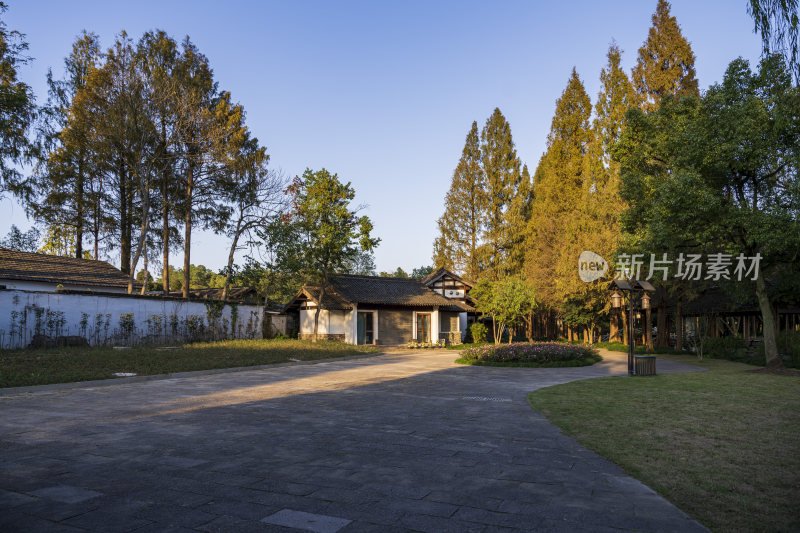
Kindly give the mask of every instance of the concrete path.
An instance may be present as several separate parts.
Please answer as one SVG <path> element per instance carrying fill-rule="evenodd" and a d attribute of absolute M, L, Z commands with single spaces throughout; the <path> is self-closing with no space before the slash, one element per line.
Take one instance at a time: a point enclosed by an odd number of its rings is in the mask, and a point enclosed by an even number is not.
<path fill-rule="evenodd" d="M 605 361 L 592 367 L 563 369 L 526 369 L 459 366 L 453 363 L 456 352 L 441 350 L 200 376 L 0 395 L 0 531 L 299 531 L 334 532 L 379 531 L 484 532 L 495 531 L 706 531 L 702 526 L 613 464 L 566 437 L 526 404 L 526 394 L 534 389 L 583 378 L 626 374 L 625 355 L 605 351 Z M 699 368 L 660 360 L 658 372 L 695 371 Z"/>

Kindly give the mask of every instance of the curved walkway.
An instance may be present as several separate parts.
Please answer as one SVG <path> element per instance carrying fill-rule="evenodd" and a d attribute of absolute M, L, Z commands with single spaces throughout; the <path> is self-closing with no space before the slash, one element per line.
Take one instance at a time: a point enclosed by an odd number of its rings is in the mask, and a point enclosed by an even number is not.
<path fill-rule="evenodd" d="M 23 392 L 0 395 L 0 530 L 5 531 L 339 531 L 618 531 L 706 531 L 645 485 L 624 474 L 616 465 L 575 443 L 527 405 L 526 394 L 538 388 L 584 378 L 619 375 L 626 373 L 625 353 L 602 352 L 606 360 L 592 367 L 557 369 L 516 369 L 454 365 L 455 351 L 387 354 L 379 357 L 140 382 Z M 659 360 L 659 373 L 697 371 L 697 367 Z"/>

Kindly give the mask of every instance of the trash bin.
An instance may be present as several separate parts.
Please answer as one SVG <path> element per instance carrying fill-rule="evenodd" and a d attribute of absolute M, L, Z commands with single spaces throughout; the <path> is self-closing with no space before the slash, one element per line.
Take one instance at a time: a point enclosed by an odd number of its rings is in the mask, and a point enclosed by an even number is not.
<path fill-rule="evenodd" d="M 651 355 L 641 356 L 636 355 L 635 358 L 635 374 L 638 376 L 647 376 L 656 375 L 656 357 Z"/>

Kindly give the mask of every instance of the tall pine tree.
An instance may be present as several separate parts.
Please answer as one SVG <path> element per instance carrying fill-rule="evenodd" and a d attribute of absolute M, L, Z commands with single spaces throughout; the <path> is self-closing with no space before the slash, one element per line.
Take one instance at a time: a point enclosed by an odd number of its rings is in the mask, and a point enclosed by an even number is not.
<path fill-rule="evenodd" d="M 517 226 L 522 223 L 523 217 L 510 208 L 517 197 L 521 179 L 521 164 L 516 152 L 509 124 L 499 109 L 496 107 L 481 132 L 481 158 L 486 181 L 487 200 L 485 225 L 480 256 L 488 276 L 494 281 L 514 272 L 510 259 L 510 253 L 517 241 Z"/>
<path fill-rule="evenodd" d="M 547 149 L 540 161 L 534 177 L 535 193 L 530 212 L 526 250 L 526 274 L 543 304 L 559 308 L 576 286 L 577 275 L 575 268 L 577 255 L 573 254 L 577 239 L 575 219 L 582 206 L 586 159 L 592 137 L 589 121 L 591 113 L 591 102 L 574 68 L 566 88 L 556 103 L 556 108 L 547 142 Z"/>
<path fill-rule="evenodd" d="M 64 61 L 66 77 L 62 80 L 54 80 L 52 72 L 48 72 L 47 81 L 49 88 L 48 103 L 41 110 L 42 118 L 39 139 L 42 144 L 41 159 L 35 172 L 36 188 L 41 194 L 29 202 L 29 210 L 35 218 L 49 226 L 70 226 L 75 238 L 73 249 L 76 257 L 83 257 L 84 234 L 90 232 L 94 235 L 95 260 L 98 254 L 99 231 L 102 224 L 99 205 L 101 199 L 99 178 L 101 173 L 92 168 L 91 121 L 79 120 L 80 114 L 71 112 L 71 105 L 77 93 L 84 90 L 89 74 L 99 66 L 102 56 L 97 34 L 84 32 L 73 44 L 71 53 Z"/>
<path fill-rule="evenodd" d="M 466 139 L 461 158 L 453 174 L 450 188 L 445 197 L 445 212 L 438 221 L 440 233 L 434 244 L 434 263 L 438 266 L 453 268 L 468 279 L 477 280 L 480 271 L 478 256 L 481 234 L 485 225 L 485 208 L 487 201 L 485 176 L 482 166 L 477 122 L 473 122 Z"/>
<path fill-rule="evenodd" d="M 699 95 L 698 86 L 694 66 L 695 57 L 689 42 L 683 35 L 675 17 L 670 14 L 670 3 L 665 0 L 659 0 L 656 11 L 652 17 L 652 24 L 647 39 L 639 50 L 638 61 L 632 72 L 633 83 L 640 99 L 641 107 L 646 111 L 651 111 L 657 107 L 664 96 L 669 94 L 677 96 L 690 95 Z"/>

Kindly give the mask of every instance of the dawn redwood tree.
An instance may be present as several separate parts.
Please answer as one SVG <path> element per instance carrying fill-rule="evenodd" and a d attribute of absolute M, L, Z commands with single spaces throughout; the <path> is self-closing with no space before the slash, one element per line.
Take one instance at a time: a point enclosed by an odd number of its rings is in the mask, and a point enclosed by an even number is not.
<path fill-rule="evenodd" d="M 473 122 L 465 142 L 461 157 L 453 174 L 450 188 L 445 197 L 445 211 L 438 221 L 440 235 L 434 243 L 434 261 L 437 265 L 452 268 L 470 280 L 477 280 L 480 271 L 478 255 L 481 236 L 485 226 L 487 198 L 485 171 L 483 171 L 477 122 Z M 437 255 L 443 256 L 437 260 Z"/>
<path fill-rule="evenodd" d="M 31 59 L 24 55 L 29 45 L 18 31 L 8 29 L 4 21 L 0 18 L 0 194 L 9 190 L 17 194 L 24 194 L 24 186 L 21 175 L 15 165 L 27 162 L 30 156 L 30 145 L 27 134 L 36 114 L 35 100 L 33 92 L 29 86 L 17 79 L 18 67 L 25 64 Z M 0 2 L 0 17 L 7 11 L 6 3 Z"/>
<path fill-rule="evenodd" d="M 517 155 L 509 123 L 499 109 L 496 107 L 481 131 L 481 142 L 480 147 L 482 168 L 485 176 L 485 213 L 480 256 L 488 276 L 495 280 L 509 274 L 522 265 L 512 265 L 511 256 L 512 250 L 521 243 L 521 232 L 524 227 L 524 210 L 526 202 L 517 197 L 530 194 L 528 185 L 522 183 L 521 164 Z"/>
<path fill-rule="evenodd" d="M 632 72 L 633 84 L 639 96 L 641 107 L 648 112 L 654 110 L 665 95 L 683 96 L 699 94 L 694 65 L 695 57 L 689 42 L 683 35 L 675 17 L 670 14 L 670 3 L 665 0 L 659 0 L 656 11 L 652 17 L 652 26 L 649 31 L 647 39 L 639 50 L 637 63 Z"/>
<path fill-rule="evenodd" d="M 348 264 L 359 252 L 371 252 L 381 239 L 371 237 L 373 227 L 369 217 L 357 216 L 357 212 L 349 207 L 356 194 L 350 183 L 342 183 L 336 175 L 323 168 L 318 171 L 306 170 L 301 178 L 296 178 L 286 191 L 291 195 L 292 207 L 285 219 L 285 223 L 291 225 L 297 238 L 298 263 L 307 281 L 319 287 L 320 291 L 314 318 L 314 340 L 317 341 L 319 315 L 331 277 L 347 268 Z"/>
<path fill-rule="evenodd" d="M 178 178 L 180 159 L 178 149 L 179 143 L 177 126 L 179 109 L 177 70 L 179 55 L 177 42 L 162 30 L 146 32 L 139 41 L 137 53 L 141 71 L 148 88 L 153 125 L 155 160 L 154 192 L 160 213 L 159 222 L 154 221 L 155 226 L 160 225 L 160 236 L 158 244 L 161 250 L 162 290 L 169 295 L 171 285 L 170 276 L 171 271 L 169 257 L 170 251 L 179 247 L 182 241 L 175 223 L 176 213 L 176 204 L 181 198 L 180 182 Z"/>
<path fill-rule="evenodd" d="M 247 139 L 247 129 L 244 124 L 244 111 L 242 106 L 232 102 L 230 93 L 218 91 L 208 60 L 187 37 L 182 44 L 182 52 L 175 70 L 174 96 L 176 104 L 176 153 L 179 158 L 179 169 L 178 178 L 183 189 L 183 196 L 177 203 L 177 210 L 183 219 L 184 231 L 184 272 L 183 297 L 189 299 L 189 275 L 191 251 L 191 236 L 195 223 L 218 232 L 222 232 L 229 214 L 229 207 L 222 202 L 220 197 L 233 188 L 232 182 L 237 178 L 234 170 L 236 158 Z"/>
<path fill-rule="evenodd" d="M 556 103 L 556 107 L 547 141 L 547 150 L 541 159 L 534 176 L 535 192 L 530 212 L 526 245 L 526 277 L 533 286 L 541 302 L 548 306 L 557 308 L 575 288 L 578 281 L 575 272 L 577 256 L 576 248 L 580 246 L 579 228 L 575 223 L 581 216 L 584 187 L 586 179 L 586 157 L 593 137 L 589 121 L 591 113 L 591 103 L 577 72 L 573 69 L 565 90 Z"/>

